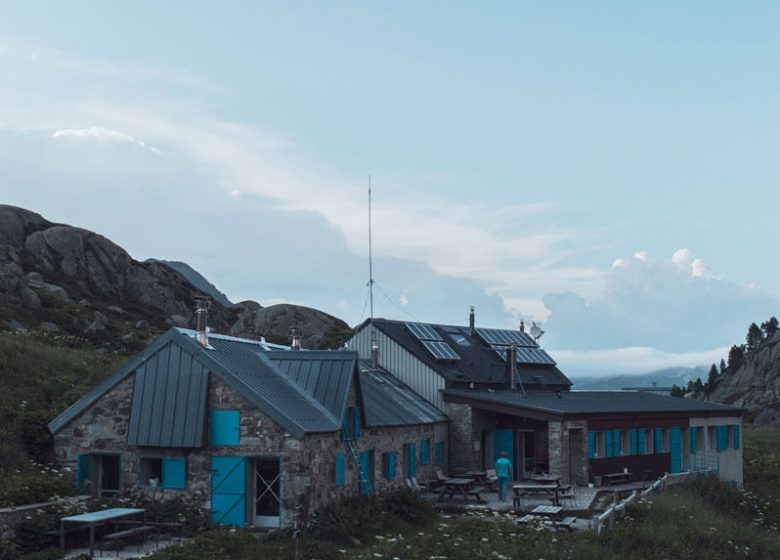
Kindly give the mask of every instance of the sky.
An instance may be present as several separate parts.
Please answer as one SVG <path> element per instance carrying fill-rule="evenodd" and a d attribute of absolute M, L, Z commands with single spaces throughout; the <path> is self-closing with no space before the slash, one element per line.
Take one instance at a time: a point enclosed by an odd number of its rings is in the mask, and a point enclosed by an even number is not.
<path fill-rule="evenodd" d="M 743 340 L 748 325 L 780 312 L 780 260 L 776 259 L 780 132 L 779 5 L 772 2 L 455 2 L 132 2 L 0 2 L 0 202 L 29 208 L 51 220 L 93 229 L 123 246 L 135 259 L 158 258 L 187 261 L 235 301 L 291 302 L 320 308 L 354 325 L 368 316 L 368 175 L 372 175 L 375 316 L 465 325 L 471 304 L 481 325 L 514 329 L 520 320 L 540 322 L 546 331 L 542 342 L 568 374 L 641 373 L 658 367 L 709 364 L 725 356 L 728 347 Z"/>

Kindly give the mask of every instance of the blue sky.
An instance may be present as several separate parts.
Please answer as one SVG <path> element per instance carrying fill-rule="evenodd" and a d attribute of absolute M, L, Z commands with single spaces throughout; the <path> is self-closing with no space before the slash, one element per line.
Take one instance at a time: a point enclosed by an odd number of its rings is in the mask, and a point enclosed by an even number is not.
<path fill-rule="evenodd" d="M 767 2 L 624 3 L 462 2 L 133 3 L 0 1 L 0 191 L 3 201 L 31 208 L 52 219 L 95 229 L 127 248 L 135 256 L 187 260 L 235 299 L 297 302 L 321 308 L 354 323 L 365 315 L 366 175 L 374 175 L 378 315 L 463 323 L 473 303 L 483 323 L 506 327 L 522 318 L 545 321 L 547 345 L 569 370 L 593 373 L 640 371 L 657 366 L 711 362 L 742 337 L 749 322 L 779 312 L 780 268 L 776 256 L 780 97 L 778 4 Z"/>

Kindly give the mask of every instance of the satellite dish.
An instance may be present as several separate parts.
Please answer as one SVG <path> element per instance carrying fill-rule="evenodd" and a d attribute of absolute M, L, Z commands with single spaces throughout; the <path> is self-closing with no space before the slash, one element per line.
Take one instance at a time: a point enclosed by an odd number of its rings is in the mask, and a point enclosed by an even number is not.
<path fill-rule="evenodd" d="M 540 327 L 535 324 L 535 322 L 532 322 L 532 325 L 530 329 L 530 333 L 534 340 L 538 340 L 543 335 L 545 331 L 543 331 Z"/>

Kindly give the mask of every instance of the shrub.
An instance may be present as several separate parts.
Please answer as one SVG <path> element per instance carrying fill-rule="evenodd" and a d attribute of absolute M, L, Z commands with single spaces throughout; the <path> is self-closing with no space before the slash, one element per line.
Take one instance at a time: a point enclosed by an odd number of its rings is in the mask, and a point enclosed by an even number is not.
<path fill-rule="evenodd" d="M 437 512 L 431 503 L 427 501 L 417 493 L 409 489 L 399 489 L 382 495 L 382 500 L 384 505 L 384 509 L 390 514 L 402 520 L 415 525 L 424 526 L 432 522 L 437 517 Z"/>
<path fill-rule="evenodd" d="M 317 539 L 329 542 L 348 544 L 352 538 L 362 539 L 368 536 L 372 537 L 382 528 L 382 501 L 375 496 L 347 496 L 328 504 L 319 510 L 313 517 L 310 530 L 310 535 Z"/>
<path fill-rule="evenodd" d="M 73 495 L 74 489 L 70 479 L 61 475 L 57 470 L 44 467 L 35 466 L 30 469 L 22 472 L 5 472 L 0 478 L 0 507 L 46 502 L 57 496 L 66 496 Z"/>
<path fill-rule="evenodd" d="M 5 539 L 0 539 L 0 560 L 18 560 L 21 558 L 21 554 L 17 545 L 13 542 L 9 540 Z"/>

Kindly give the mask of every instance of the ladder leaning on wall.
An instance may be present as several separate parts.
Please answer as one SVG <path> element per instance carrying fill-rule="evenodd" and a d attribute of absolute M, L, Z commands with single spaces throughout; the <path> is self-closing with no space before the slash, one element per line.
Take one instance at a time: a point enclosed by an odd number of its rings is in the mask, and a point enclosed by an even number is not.
<path fill-rule="evenodd" d="M 373 493 L 373 489 L 367 472 L 361 464 L 359 455 L 356 444 L 352 439 L 345 442 L 353 462 L 359 474 L 359 477 L 361 493 L 369 495 Z"/>

